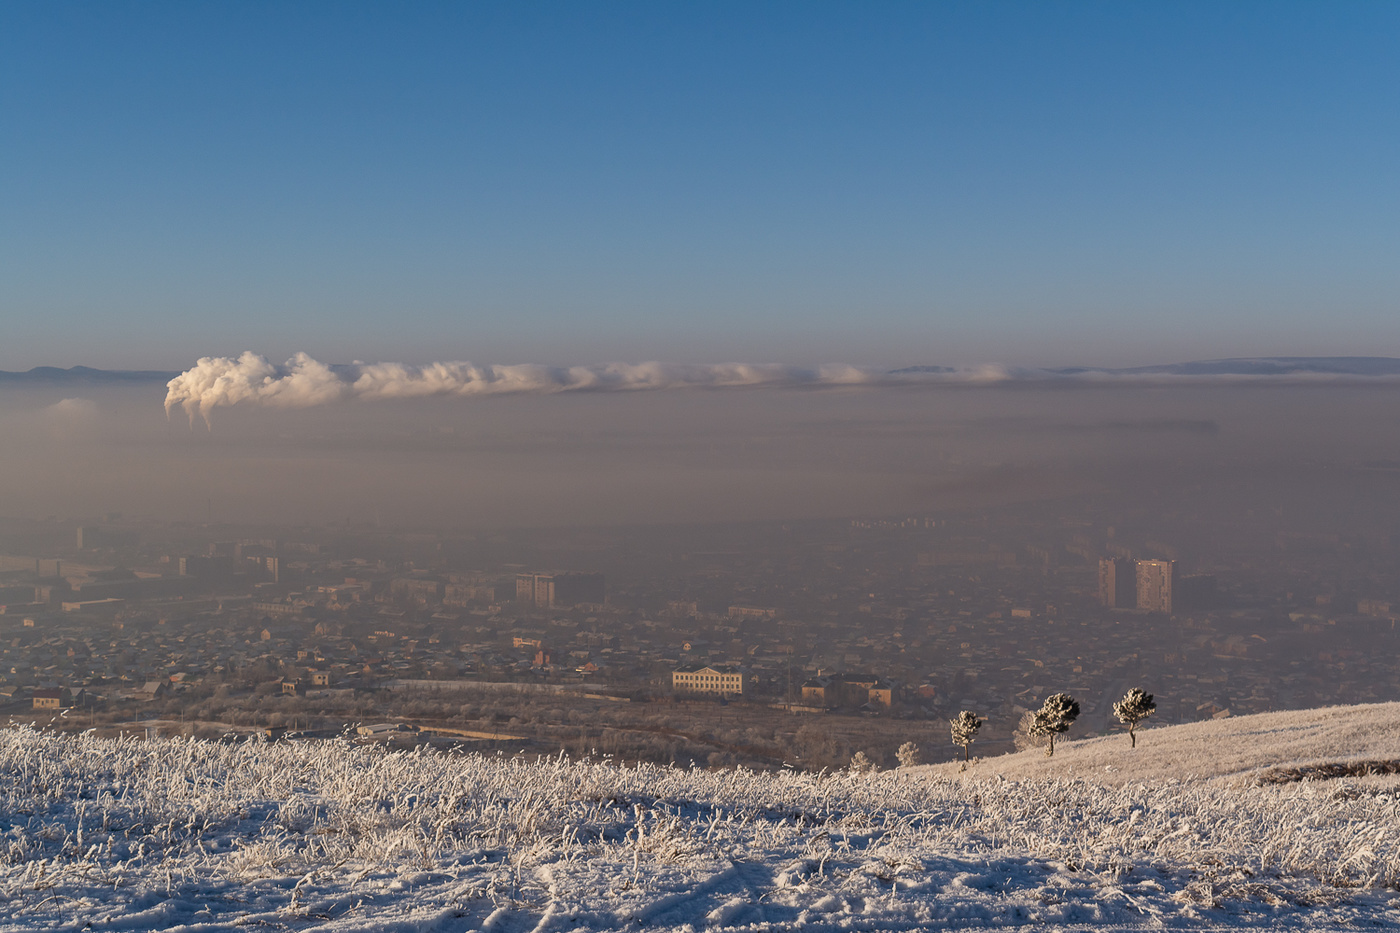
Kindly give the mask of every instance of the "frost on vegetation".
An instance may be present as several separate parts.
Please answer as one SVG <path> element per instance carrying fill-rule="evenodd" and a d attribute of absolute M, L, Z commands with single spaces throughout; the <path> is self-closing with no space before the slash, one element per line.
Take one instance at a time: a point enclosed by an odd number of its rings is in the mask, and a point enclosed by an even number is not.
<path fill-rule="evenodd" d="M 639 929 L 726 928 L 919 929 L 931 926 L 1179 925 L 1212 910 L 1267 912 L 1267 924 L 1346 925 L 1370 916 L 1383 921 L 1400 878 L 1399 794 L 1393 789 L 1311 782 L 1255 787 L 1141 781 L 1116 787 L 1073 781 L 954 780 L 915 771 L 808 773 L 613 765 L 603 761 L 393 751 L 338 742 L 224 745 L 191 740 L 108 739 L 15 729 L 0 730 L 0 930 L 217 928 L 314 929 Z"/>
<path fill-rule="evenodd" d="M 974 713 L 964 710 L 957 717 L 950 721 L 952 743 L 963 748 L 964 762 L 968 762 L 970 758 L 970 747 L 982 725 L 982 721 Z"/>
<path fill-rule="evenodd" d="M 909 741 L 902 744 L 896 752 L 896 758 L 901 768 L 915 767 L 922 763 L 920 748 L 915 742 Z"/>
<path fill-rule="evenodd" d="M 1114 703 L 1112 710 L 1117 720 L 1128 728 L 1130 739 L 1130 747 L 1136 748 L 1135 732 L 1138 725 L 1153 714 L 1156 708 L 1154 697 L 1139 688 L 1132 688 L 1127 691 L 1122 699 Z"/>
<path fill-rule="evenodd" d="M 1045 700 L 1040 710 L 1034 713 L 1029 729 L 1030 734 L 1048 739 L 1046 755 L 1051 758 L 1054 753 L 1055 735 L 1067 732 L 1080 713 L 1080 705 L 1068 694 L 1060 693 L 1052 695 Z"/>

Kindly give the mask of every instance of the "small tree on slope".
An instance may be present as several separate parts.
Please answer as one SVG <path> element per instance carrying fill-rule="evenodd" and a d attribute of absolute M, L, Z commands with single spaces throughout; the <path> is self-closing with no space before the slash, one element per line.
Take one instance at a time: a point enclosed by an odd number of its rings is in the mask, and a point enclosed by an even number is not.
<path fill-rule="evenodd" d="M 1034 735 L 1047 737 L 1049 741 L 1046 756 L 1051 758 L 1054 753 L 1054 741 L 1056 734 L 1066 733 L 1080 713 L 1080 706 L 1069 694 L 1060 693 L 1048 697 L 1040 710 L 1036 712 L 1030 731 Z"/>
<path fill-rule="evenodd" d="M 1155 711 L 1156 706 L 1153 695 L 1147 693 L 1140 688 L 1133 688 L 1127 691 L 1122 699 L 1114 704 L 1113 711 L 1116 718 L 1128 728 L 1132 748 L 1135 748 L 1135 728 Z"/>
<path fill-rule="evenodd" d="M 975 740 L 975 735 L 982 725 L 982 721 L 974 713 L 964 710 L 954 719 L 950 721 L 952 740 L 953 744 L 962 746 L 964 750 L 964 761 L 970 761 L 970 744 Z"/>
<path fill-rule="evenodd" d="M 907 741 L 900 746 L 896 753 L 896 757 L 900 766 L 905 768 L 917 766 L 921 763 L 921 757 L 920 750 L 917 744 L 911 741 Z"/>

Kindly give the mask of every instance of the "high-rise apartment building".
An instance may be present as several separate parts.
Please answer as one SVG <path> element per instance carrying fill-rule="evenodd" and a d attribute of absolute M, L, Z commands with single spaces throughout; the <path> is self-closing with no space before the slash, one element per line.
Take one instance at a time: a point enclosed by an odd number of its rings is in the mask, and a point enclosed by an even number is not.
<path fill-rule="evenodd" d="M 604 603 L 606 594 L 604 575 L 600 573 L 537 573 L 517 574 L 516 601 L 539 608 L 566 607 L 584 603 Z"/>
<path fill-rule="evenodd" d="M 1099 562 L 1099 598 L 1102 605 L 1109 608 L 1143 610 L 1170 614 L 1172 610 L 1173 584 L 1175 580 L 1175 562 L 1166 560 L 1134 560 L 1126 558 L 1102 558 Z"/>
<path fill-rule="evenodd" d="M 1136 604 L 1138 609 L 1171 614 L 1172 606 L 1173 585 L 1175 573 L 1175 562 L 1167 560 L 1141 560 L 1136 562 Z"/>
<path fill-rule="evenodd" d="M 1102 558 L 1099 562 L 1099 598 L 1102 605 L 1108 608 L 1137 608 L 1137 575 L 1133 560 L 1125 558 Z"/>

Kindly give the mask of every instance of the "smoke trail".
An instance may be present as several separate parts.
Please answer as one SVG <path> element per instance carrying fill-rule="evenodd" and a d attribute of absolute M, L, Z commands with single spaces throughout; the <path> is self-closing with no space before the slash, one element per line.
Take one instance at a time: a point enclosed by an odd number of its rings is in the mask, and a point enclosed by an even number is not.
<path fill-rule="evenodd" d="M 916 373 L 894 374 L 839 364 L 805 368 L 774 364 L 723 364 L 689 365 L 652 362 L 634 364 L 614 363 L 595 366 L 553 367 L 529 364 L 507 365 L 477 365 L 467 362 L 442 362 L 416 366 L 389 362 L 332 367 L 299 352 L 280 367 L 250 351 L 238 357 L 205 357 L 167 384 L 166 413 L 180 405 L 192 420 L 199 414 L 208 423 L 213 409 L 245 403 L 277 407 L 307 407 L 347 400 L 375 400 L 449 396 L 465 397 L 533 393 L 636 391 L 699 388 L 850 386 L 957 378 L 970 381 L 1003 379 L 1006 373 L 996 368 L 961 371 L 928 367 Z"/>
<path fill-rule="evenodd" d="M 530 364 L 480 366 L 467 362 L 443 362 L 418 365 L 391 363 L 328 365 L 299 352 L 280 367 L 250 350 L 239 357 L 206 357 L 167 383 L 166 413 L 180 405 L 193 423 L 196 414 L 209 423 L 213 409 L 240 404 L 280 407 L 307 407 L 347 400 L 376 400 L 450 396 L 468 397 L 526 393 L 605 392 L 713 388 L 1036 384 L 1114 387 L 1126 385 L 1400 385 L 1400 359 L 1370 357 L 1229 359 L 1133 368 L 1011 369 L 994 365 L 966 368 L 919 366 L 889 371 L 836 364 L 807 368 L 775 364 L 721 364 L 613 363 L 594 366 L 554 367 Z"/>

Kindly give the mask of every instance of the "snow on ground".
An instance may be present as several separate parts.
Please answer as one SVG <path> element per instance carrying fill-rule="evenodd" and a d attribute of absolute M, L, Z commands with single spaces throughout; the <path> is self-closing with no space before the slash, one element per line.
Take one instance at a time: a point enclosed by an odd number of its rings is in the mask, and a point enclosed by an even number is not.
<path fill-rule="evenodd" d="M 945 776 L 968 774 L 1019 780 L 1051 780 L 1073 778 L 1118 784 L 1131 781 L 1196 780 L 1214 779 L 1228 783 L 1253 783 L 1261 771 L 1322 762 L 1400 760 L 1400 702 L 1256 714 L 1159 728 L 1143 725 L 1137 729 L 1137 748 L 1131 748 L 1127 732 L 1077 741 L 1057 739 L 1053 759 L 1038 749 L 982 760 L 963 773 L 960 763 L 928 766 L 933 773 Z"/>
<path fill-rule="evenodd" d="M 102 738 L 10 728 L 0 734 L 0 931 L 83 930 L 565 931 L 570 930 L 911 930 L 981 927 L 1124 930 L 1245 928 L 1352 929 L 1400 926 L 1400 791 L 1349 779 L 1262 787 L 1221 781 L 1137 780 L 1114 784 L 1053 778 L 1021 781 L 966 775 L 915 769 L 873 775 L 776 773 L 615 766 L 605 761 L 528 760 L 324 742 L 220 744 L 178 739 Z M 1364 706 L 1351 715 L 1366 724 L 1378 709 Z M 1073 745 L 1057 750 L 1054 762 L 1070 761 Z"/>

